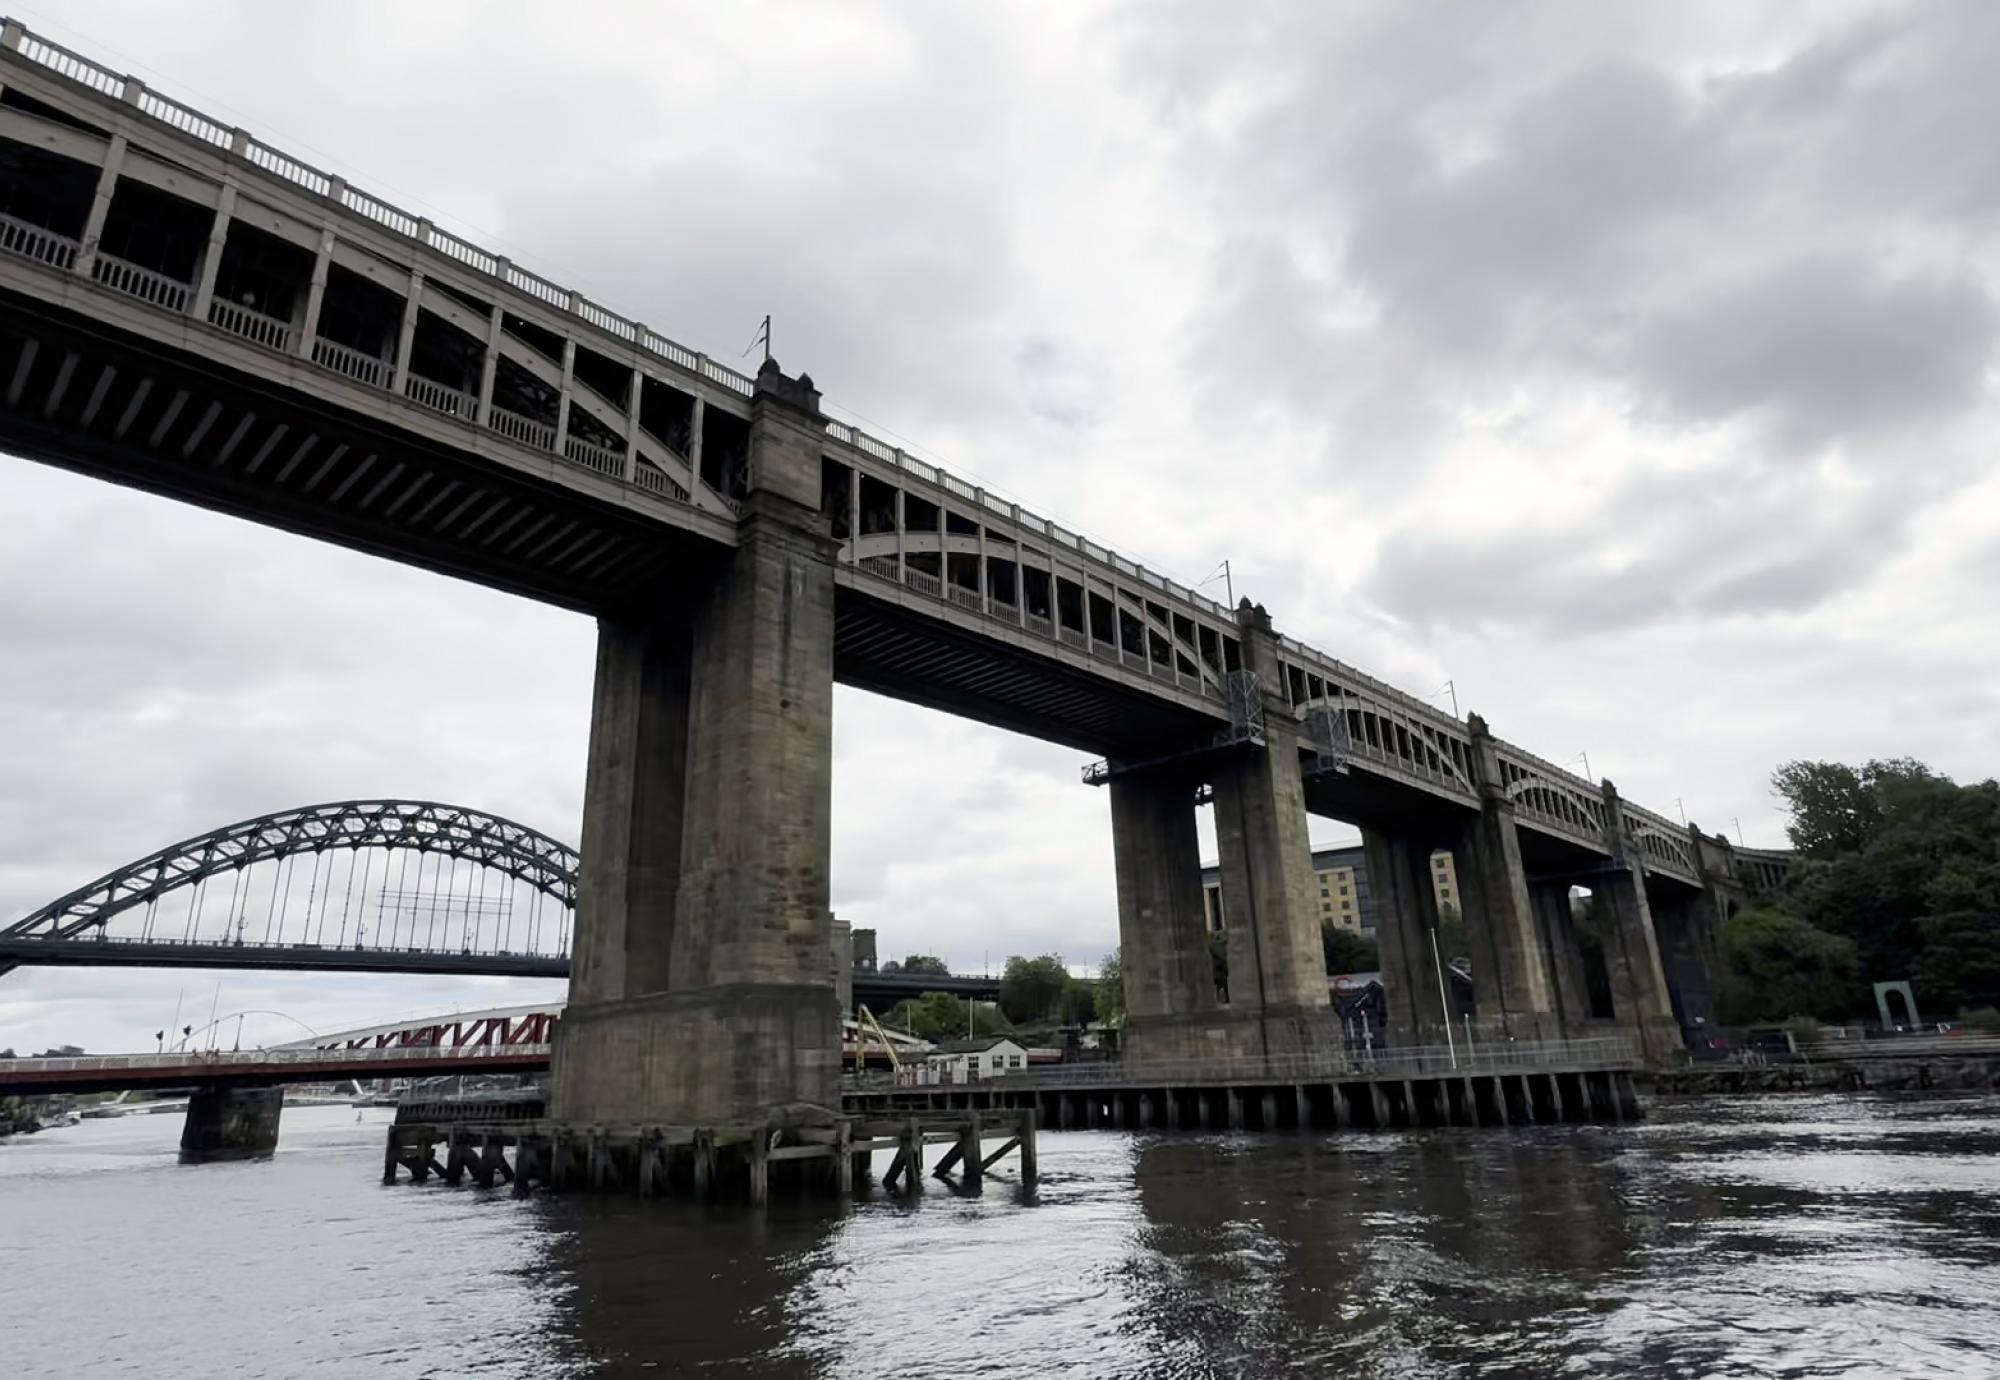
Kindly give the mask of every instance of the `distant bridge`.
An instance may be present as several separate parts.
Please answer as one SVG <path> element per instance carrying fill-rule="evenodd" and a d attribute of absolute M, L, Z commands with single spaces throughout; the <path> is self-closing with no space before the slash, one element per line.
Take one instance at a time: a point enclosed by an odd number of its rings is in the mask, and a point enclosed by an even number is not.
<path fill-rule="evenodd" d="M 232 968 L 566 978 L 579 866 L 577 851 L 550 836 L 491 813 L 428 800 L 376 799 L 303 806 L 234 823 L 165 847 L 70 891 L 0 930 L 0 974 L 19 966 Z M 970 1000 L 996 1000 L 997 978 L 855 971 L 855 1001 L 882 1012 L 904 999 L 939 990 Z M 412 860 L 418 869 L 413 890 L 408 875 Z"/>
<path fill-rule="evenodd" d="M 254 1087 L 388 1077 L 421 1077 L 447 1074 L 539 1072 L 548 1069 L 550 1044 L 533 1044 L 444 1047 L 423 1046 L 350 1049 L 282 1049 L 243 1051 L 204 1051 L 0 1060 L 0 1096 L 40 1096 L 140 1089 Z"/>

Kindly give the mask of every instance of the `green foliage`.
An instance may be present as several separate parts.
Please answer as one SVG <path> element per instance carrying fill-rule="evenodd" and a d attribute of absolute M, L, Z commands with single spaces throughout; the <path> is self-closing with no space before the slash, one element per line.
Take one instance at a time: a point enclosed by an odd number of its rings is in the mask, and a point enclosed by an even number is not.
<path fill-rule="evenodd" d="M 917 954 L 906 956 L 901 962 L 899 969 L 902 973 L 932 976 L 950 976 L 949 969 L 942 959 L 932 955 Z"/>
<path fill-rule="evenodd" d="M 1792 818 L 1787 831 L 1795 849 L 1809 857 L 1830 858 L 1862 849 L 1884 829 L 1893 801 L 1912 787 L 1948 783 L 1933 775 L 1924 764 L 1905 758 L 1871 761 L 1859 768 L 1835 762 L 1792 761 L 1781 764 L 1772 777 L 1773 788 L 1783 799 Z"/>
<path fill-rule="evenodd" d="M 1470 959 L 1469 939 L 1460 910 L 1454 903 L 1446 902 L 1439 907 L 1437 941 L 1439 948 L 1439 956 L 1446 962 L 1459 958 Z"/>
<path fill-rule="evenodd" d="M 2000 784 L 1990 781 L 1962 787 L 1912 761 L 1896 760 L 1855 769 L 1827 763 L 1789 763 L 1775 778 L 1793 809 L 1792 838 L 1815 855 L 1795 867 L 1787 889 L 1784 908 L 1827 933 L 1849 938 L 1857 948 L 1861 972 L 1868 981 L 1912 979 L 1922 1008 L 1942 1014 L 2000 999 Z"/>
<path fill-rule="evenodd" d="M 1087 1025 L 1099 1019 L 1099 984 L 1095 980 L 1081 979 L 1071 976 L 1060 999 L 1058 1017 L 1063 1025 Z"/>
<path fill-rule="evenodd" d="M 1330 975 L 1375 971 L 1380 967 L 1379 953 L 1375 944 L 1363 939 L 1355 932 L 1331 923 L 1323 923 L 1321 927 L 1322 948 L 1326 971 Z"/>
<path fill-rule="evenodd" d="M 1778 909 L 1750 908 L 1735 915 L 1722 926 L 1723 971 L 1717 995 L 1717 1013 L 1725 1023 L 1740 1025 L 1783 1021 L 1796 1017 L 1838 1018 L 1857 1004 L 1858 955 L 1852 940 L 1823 932 L 1795 915 Z"/>
<path fill-rule="evenodd" d="M 930 992 L 897 1004 L 883 1021 L 885 1028 L 907 1032 L 927 1041 L 939 1042 L 975 1036 L 1010 1033 L 1012 1027 L 1003 1014 L 990 1003 L 970 1003 L 950 993 Z"/>
<path fill-rule="evenodd" d="M 1125 1010 L 1124 992 L 1122 982 L 1122 958 L 1120 949 L 1113 949 L 1101 962 L 1096 983 L 1096 1006 L 1099 1019 L 1114 1023 L 1122 1020 Z"/>
<path fill-rule="evenodd" d="M 1000 1008 L 1016 1024 L 1060 1019 L 1065 995 L 1071 985 L 1070 973 L 1055 955 L 1045 954 L 1031 959 L 1018 955 L 1009 957 L 1003 970 L 999 991 Z"/>

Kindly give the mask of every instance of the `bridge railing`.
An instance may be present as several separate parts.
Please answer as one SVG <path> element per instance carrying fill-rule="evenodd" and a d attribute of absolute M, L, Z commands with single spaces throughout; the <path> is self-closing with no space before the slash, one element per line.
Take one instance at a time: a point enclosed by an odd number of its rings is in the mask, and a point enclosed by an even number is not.
<path fill-rule="evenodd" d="M 355 1049 L 273 1049 L 242 1051 L 204 1051 L 0 1060 L 0 1083 L 21 1075 L 121 1072 L 187 1071 L 189 1076 L 300 1065 L 318 1068 L 328 1065 L 365 1067 L 402 1062 L 476 1062 L 547 1056 L 552 1048 L 548 1043 L 501 1046 L 420 1046 Z"/>
<path fill-rule="evenodd" d="M 441 957 L 540 959 L 566 957 L 567 945 L 548 950 L 452 945 L 371 944 L 359 941 L 331 943 L 303 939 L 274 942 L 247 941 L 234 937 L 162 937 L 158 935 L 115 935 L 100 927 L 87 934 L 64 934 L 46 931 L 16 934 L 0 929 L 0 945 L 12 946 L 14 953 L 26 945 L 131 947 L 136 948 L 217 950 L 262 954 L 298 952 Z"/>
<path fill-rule="evenodd" d="M 1074 1064 L 1005 1074 L 984 1081 L 982 1085 L 1009 1088 L 1158 1084 L 1162 1085 L 1292 1083 L 1371 1077 L 1528 1072 L 1556 1069 L 1602 1069 L 1635 1067 L 1639 1061 L 1633 1043 L 1624 1037 L 1594 1037 L 1576 1040 L 1476 1044 L 1472 1047 L 1424 1046 L 1294 1056 Z"/>

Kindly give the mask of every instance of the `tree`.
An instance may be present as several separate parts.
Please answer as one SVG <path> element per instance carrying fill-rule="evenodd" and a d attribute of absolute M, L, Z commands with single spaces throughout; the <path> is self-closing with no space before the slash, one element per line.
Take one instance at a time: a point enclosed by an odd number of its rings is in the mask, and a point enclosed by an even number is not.
<path fill-rule="evenodd" d="M 1470 947 L 1467 933 L 1459 907 L 1450 902 L 1439 905 L 1437 937 L 1440 958 L 1447 962 L 1454 959 L 1470 957 Z"/>
<path fill-rule="evenodd" d="M 1948 1015 L 1987 987 L 1985 954 L 2000 931 L 2000 785 L 1990 781 L 1962 787 L 1914 762 L 1900 760 L 1854 769 L 1826 763 L 1788 764 L 1799 778 L 1820 784 L 1803 808 L 1810 823 L 1793 837 L 1823 851 L 1796 864 L 1787 886 L 1784 908 L 1825 932 L 1846 937 L 1856 944 L 1862 973 L 1871 981 L 1914 979 L 1921 1006 Z M 1846 805 L 1827 806 L 1828 783 L 1845 781 L 1844 771 L 1858 784 Z"/>
<path fill-rule="evenodd" d="M 1356 932 L 1331 923 L 1323 923 L 1321 927 L 1322 948 L 1326 971 L 1330 975 L 1377 971 L 1380 966 L 1379 954 L 1375 944 L 1364 939 Z"/>
<path fill-rule="evenodd" d="M 901 1030 L 934 1043 L 979 1036 L 1007 1033 L 1011 1028 L 1004 1016 L 989 1003 L 969 1003 L 951 993 L 929 992 L 899 1003 L 882 1023 L 889 1029 Z"/>
<path fill-rule="evenodd" d="M 1717 995 L 1717 1013 L 1725 1023 L 1736 1024 L 1775 1022 L 1798 1017 L 1837 1018 L 1854 1007 L 1859 960 L 1855 944 L 1849 939 L 1821 931 L 1797 916 L 1775 908 L 1750 908 L 1730 918 L 1721 929 L 1723 972 Z"/>
<path fill-rule="evenodd" d="M 1053 955 L 1045 954 L 1032 959 L 1017 955 L 1009 957 L 1004 967 L 999 989 L 999 1002 L 1001 1009 L 1011 1021 L 1021 1024 L 1059 1018 L 1062 1001 L 1071 984 L 1070 975 L 1060 959 Z"/>
<path fill-rule="evenodd" d="M 1089 1025 L 1098 1019 L 1098 982 L 1069 976 L 1058 1004 L 1058 1013 L 1061 1023 L 1067 1025 Z"/>
<path fill-rule="evenodd" d="M 906 974 L 933 976 L 951 976 L 950 971 L 942 959 L 932 955 L 917 954 L 906 956 L 901 962 L 899 971 Z"/>
<path fill-rule="evenodd" d="M 1096 983 L 1096 1009 L 1101 1020 L 1114 1023 L 1121 1022 L 1125 1012 L 1121 950 L 1114 948 L 1101 962 Z"/>
<path fill-rule="evenodd" d="M 1861 850 L 1880 833 L 1894 801 L 1907 798 L 1909 789 L 1942 782 L 1924 764 L 1907 758 L 1872 761 L 1859 768 L 1836 762 L 1794 760 L 1784 763 L 1772 774 L 1773 789 L 1784 801 L 1791 818 L 1787 831 L 1794 848 L 1808 857 L 1829 858 Z"/>

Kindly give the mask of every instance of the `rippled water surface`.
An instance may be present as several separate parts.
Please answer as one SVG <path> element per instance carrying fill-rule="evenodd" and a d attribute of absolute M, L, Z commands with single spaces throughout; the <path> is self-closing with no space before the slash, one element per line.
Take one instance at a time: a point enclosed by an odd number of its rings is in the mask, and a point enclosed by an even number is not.
<path fill-rule="evenodd" d="M 0 1376 L 593 1376 L 673 1374 L 819 1376 L 2000 1376 L 2000 1099 L 1747 1099 L 1658 1105 L 1642 1126 L 1272 1137 L 1043 1136 L 1040 1191 L 1025 1203 L 1008 1169 L 972 1199 L 932 1182 L 920 1203 L 780 1204 L 765 1215 L 612 1199 L 514 1200 L 503 1192 L 378 1184 L 384 1113 L 320 1107 L 287 1110 L 280 1153 L 266 1163 L 178 1166 L 176 1115 L 94 1122 L 0 1144 Z"/>

